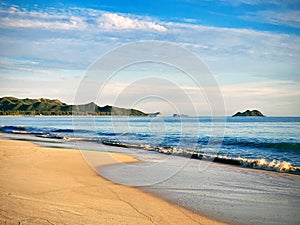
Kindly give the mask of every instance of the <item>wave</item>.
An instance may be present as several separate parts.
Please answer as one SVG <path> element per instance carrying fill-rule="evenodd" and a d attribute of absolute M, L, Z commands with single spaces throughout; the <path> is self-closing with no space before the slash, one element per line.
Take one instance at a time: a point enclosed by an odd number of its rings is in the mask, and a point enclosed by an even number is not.
<path fill-rule="evenodd" d="M 293 140 L 286 141 L 286 142 L 277 140 L 267 139 L 246 138 L 230 137 L 219 138 L 215 138 L 211 139 L 211 137 L 207 136 L 203 136 L 198 139 L 198 143 L 199 147 L 213 146 L 215 145 L 220 146 L 220 145 L 224 148 L 232 147 L 239 148 L 244 148 L 267 149 L 273 149 L 277 151 L 284 152 L 300 152 L 300 143 Z M 171 146 L 177 143 L 182 143 L 187 144 L 190 140 L 190 142 L 194 143 L 196 137 L 182 137 L 179 135 L 175 136 L 169 136 L 165 137 L 163 144 L 166 145 Z"/>
<path fill-rule="evenodd" d="M 291 165 L 291 163 L 284 161 L 275 160 L 275 159 L 270 162 L 264 159 L 251 159 L 239 158 L 236 160 L 239 160 L 242 166 L 245 167 L 259 169 L 267 170 L 271 170 L 279 172 L 291 172 L 298 173 L 300 176 L 300 167 L 295 167 Z"/>
<path fill-rule="evenodd" d="M 102 144 L 113 146 L 127 148 L 133 148 L 142 149 L 150 151 L 155 151 L 159 153 L 187 157 L 194 159 L 210 161 L 225 164 L 239 166 L 246 168 L 250 168 L 257 169 L 272 171 L 281 172 L 291 173 L 293 174 L 300 175 L 300 167 L 295 167 L 290 163 L 285 161 L 273 160 L 269 162 L 265 159 L 248 159 L 239 157 L 237 158 L 235 157 L 221 156 L 206 154 L 197 150 L 177 148 L 173 147 L 165 146 L 160 146 L 142 145 L 126 143 L 108 140 L 102 140 Z"/>
<path fill-rule="evenodd" d="M 10 133 L 14 131 L 26 131 L 27 129 L 26 127 L 18 126 L 1 126 L 0 129 L 1 132 Z"/>
<path fill-rule="evenodd" d="M 32 127 L 15 126 L 1 126 L 0 128 L 0 132 L 8 133 L 23 134 L 30 134 L 37 135 L 45 133 L 43 130 L 39 129 L 31 128 Z"/>
<path fill-rule="evenodd" d="M 135 133 L 133 132 L 121 133 L 105 131 L 96 131 L 80 129 L 73 129 L 67 128 L 63 129 L 59 128 L 37 128 L 33 127 L 15 126 L 0 126 L 0 132 L 6 133 L 23 134 L 29 134 L 34 135 L 40 137 L 48 138 L 52 138 L 74 140 L 80 139 L 81 140 L 99 140 L 99 138 L 111 138 L 116 140 L 121 139 L 130 139 L 134 138 L 140 140 L 144 140 L 142 139 L 152 136 L 146 133 Z M 82 136 L 80 137 L 74 137 L 73 133 L 77 136 Z"/>
<path fill-rule="evenodd" d="M 141 139 L 150 137 L 152 135 L 145 133 L 140 133 L 128 132 L 124 133 L 110 132 L 101 131 L 101 132 L 96 133 L 100 136 L 107 137 L 116 137 L 116 139 L 127 138 L 133 137 L 136 138 Z"/>
<path fill-rule="evenodd" d="M 246 139 L 241 139 L 237 138 L 225 137 L 222 142 L 222 146 L 234 146 L 241 147 L 260 148 L 275 149 L 279 151 L 289 151 L 300 152 L 300 143 L 298 142 L 275 142 L 271 140 L 262 140 L 264 141 L 253 139 L 254 140 Z"/>
<path fill-rule="evenodd" d="M 65 133 L 73 133 L 74 131 L 74 129 L 55 129 L 53 130 L 52 131 L 52 132 Z"/>
<path fill-rule="evenodd" d="M 41 134 L 60 133 L 72 133 L 76 132 L 81 133 L 86 133 L 91 132 L 87 130 L 83 130 L 65 129 L 47 128 L 26 127 L 22 126 L 1 126 L 0 128 L 0 132 L 9 133 L 20 133 L 25 134 L 23 133 L 34 134 Z"/>

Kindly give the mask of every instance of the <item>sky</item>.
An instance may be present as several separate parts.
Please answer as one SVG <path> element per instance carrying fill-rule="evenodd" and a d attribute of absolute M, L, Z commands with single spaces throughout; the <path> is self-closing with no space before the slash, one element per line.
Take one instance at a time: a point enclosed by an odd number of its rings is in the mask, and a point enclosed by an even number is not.
<path fill-rule="evenodd" d="M 13 96 L 21 98 L 44 98 L 58 99 L 69 104 L 74 103 L 81 82 L 92 64 L 111 51 L 127 44 L 142 41 L 162 41 L 171 43 L 186 49 L 203 61 L 212 73 L 224 101 L 226 115 L 231 115 L 238 111 L 249 109 L 257 109 L 269 116 L 300 116 L 300 63 L 300 1 L 296 0 L 279 1 L 275 0 L 165 0 L 155 1 L 151 0 L 51 1 L 0 1 L 0 96 Z M 166 116 L 177 112 L 193 115 L 211 115 L 211 99 L 207 99 L 205 92 L 206 88 L 195 85 L 187 74 L 172 66 L 156 63 L 141 63 L 120 69 L 92 101 L 102 106 L 108 104 L 123 107 L 134 107 L 147 112 L 161 111 Z M 152 81 L 145 79 L 152 76 Z"/>

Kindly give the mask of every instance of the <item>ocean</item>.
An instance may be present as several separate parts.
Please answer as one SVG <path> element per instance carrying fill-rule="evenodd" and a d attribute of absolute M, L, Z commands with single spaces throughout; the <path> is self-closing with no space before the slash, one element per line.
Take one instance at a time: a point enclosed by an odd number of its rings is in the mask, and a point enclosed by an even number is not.
<path fill-rule="evenodd" d="M 98 171 L 100 175 L 114 182 L 126 185 L 135 186 L 160 196 L 189 209 L 221 220 L 236 224 L 299 224 L 300 194 L 300 117 L 151 117 L 73 117 L 45 116 L 27 117 L 5 116 L 0 118 L 0 130 L 6 138 L 27 139 L 49 147 L 71 147 L 79 149 L 88 163 Z M 138 158 L 141 162 L 137 164 L 126 164 L 113 165 L 100 168 L 93 164 L 90 153 L 84 150 L 124 153 Z"/>
<path fill-rule="evenodd" d="M 159 148 L 175 154 L 178 149 L 202 153 L 206 156 L 210 155 L 214 157 L 233 159 L 240 161 L 240 165 L 244 167 L 254 167 L 257 169 L 271 170 L 285 172 L 293 172 L 292 167 L 300 167 L 300 117 L 228 117 L 226 118 L 196 117 L 108 117 L 61 117 L 57 116 L 53 117 L 42 116 L 32 117 L 0 117 L 0 131 L 7 133 L 32 134 L 39 137 L 62 139 L 80 138 L 89 141 L 101 141 L 112 142 L 134 147 L 141 147 L 145 146 L 145 150 Z"/>

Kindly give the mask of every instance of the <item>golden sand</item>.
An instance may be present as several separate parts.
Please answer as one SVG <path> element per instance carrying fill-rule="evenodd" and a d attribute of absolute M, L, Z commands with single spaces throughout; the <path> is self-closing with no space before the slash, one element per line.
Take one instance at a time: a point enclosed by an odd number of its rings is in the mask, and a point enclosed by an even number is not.
<path fill-rule="evenodd" d="M 223 224 L 200 215 L 134 188 L 115 184 L 101 177 L 87 165 L 80 152 L 75 150 L 48 148 L 43 148 L 29 142 L 0 139 L 0 224 L 115 224 L 131 224 L 135 225 L 154 224 Z M 115 153 L 114 157 L 123 162 L 135 162 L 135 158 Z M 96 153 L 104 156 L 101 165 L 107 165 L 111 163 L 107 153 Z"/>

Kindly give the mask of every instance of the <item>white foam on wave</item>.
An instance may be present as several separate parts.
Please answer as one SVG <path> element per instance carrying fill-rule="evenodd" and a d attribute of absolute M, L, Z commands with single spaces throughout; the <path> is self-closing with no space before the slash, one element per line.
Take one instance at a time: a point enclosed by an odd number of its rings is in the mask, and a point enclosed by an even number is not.
<path fill-rule="evenodd" d="M 206 160 L 226 164 L 234 165 L 249 168 L 280 172 L 285 172 L 297 174 L 300 174 L 300 167 L 294 167 L 291 163 L 284 161 L 275 160 L 275 159 L 270 162 L 263 158 L 259 159 L 249 159 L 238 157 L 232 157 L 213 154 L 210 154 L 206 152 L 201 152 L 190 149 L 184 149 L 172 147 L 152 146 L 147 144 L 143 145 L 123 143 L 107 140 L 102 140 L 103 144 L 116 146 L 121 147 L 133 148 L 142 149 L 149 151 L 157 151 L 155 152 L 171 155 L 169 154 L 175 155 L 193 158 L 195 159 Z"/>
<path fill-rule="evenodd" d="M 284 161 L 275 160 L 275 159 L 270 162 L 269 162 L 265 159 L 252 159 L 238 158 L 238 159 L 243 167 L 248 167 L 257 169 L 270 170 L 280 172 L 288 172 L 299 171 L 300 169 L 300 167 L 295 167 L 291 165 L 291 163 Z"/>

